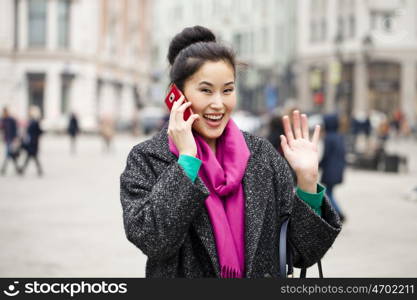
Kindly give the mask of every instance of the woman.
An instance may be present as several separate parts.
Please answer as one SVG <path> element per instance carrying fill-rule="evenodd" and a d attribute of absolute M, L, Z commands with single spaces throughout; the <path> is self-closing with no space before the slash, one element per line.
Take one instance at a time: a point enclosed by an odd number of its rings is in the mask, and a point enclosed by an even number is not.
<path fill-rule="evenodd" d="M 307 267 L 318 261 L 333 243 L 340 230 L 340 225 L 337 215 L 323 196 L 323 187 L 317 190 L 318 160 L 317 144 L 319 129 L 315 131 L 312 143 L 308 139 L 307 118 L 295 112 L 294 137 L 287 117 L 283 118 L 287 137 L 281 136 L 281 144 L 286 157 L 298 176 L 298 197 L 294 193 L 294 185 L 290 168 L 269 142 L 264 139 L 240 131 L 230 117 L 236 103 L 235 78 L 235 59 L 232 51 L 218 43 L 212 32 L 204 27 L 197 26 L 185 29 L 171 40 L 168 56 L 171 65 L 170 78 L 184 94 L 189 102 L 179 101 L 173 105 L 168 127 L 149 140 L 134 147 L 128 156 L 126 168 L 121 176 L 121 199 L 127 238 L 148 256 L 145 276 L 171 278 L 179 277 L 194 278 L 204 277 L 243 278 L 277 277 L 279 267 L 279 228 L 283 218 L 287 216 L 291 218 L 289 233 L 294 251 L 294 266 Z M 193 113 L 186 122 L 183 118 L 184 110 L 190 106 Z"/>
<path fill-rule="evenodd" d="M 2 176 L 6 174 L 6 170 L 7 166 L 9 160 L 12 160 L 17 174 L 21 174 L 21 170 L 19 169 L 17 159 L 19 155 L 20 144 L 18 137 L 18 127 L 17 122 L 15 118 L 9 114 L 9 111 L 7 107 L 4 107 L 2 117 L 0 120 L 0 128 L 3 132 L 3 136 L 5 145 L 6 146 L 5 151 L 5 156 L 4 161 L 2 165 L 0 173 Z"/>
<path fill-rule="evenodd" d="M 41 114 L 39 108 L 36 106 L 31 106 L 29 113 L 29 122 L 24 139 L 24 147 L 27 153 L 27 155 L 23 166 L 21 169 L 22 174 L 24 174 L 30 160 L 34 160 L 36 164 L 38 176 L 40 177 L 44 174 L 38 157 L 39 147 L 39 139 L 43 132 L 40 126 L 39 121 Z"/>
<path fill-rule="evenodd" d="M 103 139 L 104 143 L 104 148 L 103 148 L 105 152 L 110 152 L 113 138 L 114 134 L 114 123 L 110 115 L 105 115 L 101 118 L 100 125 L 100 133 Z"/>
<path fill-rule="evenodd" d="M 78 119 L 76 114 L 75 113 L 71 113 L 68 125 L 67 131 L 70 137 L 71 143 L 71 154 L 75 154 L 76 150 L 76 140 L 78 133 L 79 135 L 80 129 L 78 123 Z"/>

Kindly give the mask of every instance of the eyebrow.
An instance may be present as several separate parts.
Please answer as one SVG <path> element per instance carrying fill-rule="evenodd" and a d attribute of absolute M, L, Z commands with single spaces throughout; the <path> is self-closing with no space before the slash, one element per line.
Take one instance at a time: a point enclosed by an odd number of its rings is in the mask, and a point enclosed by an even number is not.
<path fill-rule="evenodd" d="M 209 86 L 213 87 L 213 84 L 209 82 L 205 81 L 203 81 L 198 84 L 201 85 L 205 84 Z M 231 81 L 226 83 L 225 82 L 224 86 L 231 85 L 229 84 L 234 84 L 234 81 Z"/>

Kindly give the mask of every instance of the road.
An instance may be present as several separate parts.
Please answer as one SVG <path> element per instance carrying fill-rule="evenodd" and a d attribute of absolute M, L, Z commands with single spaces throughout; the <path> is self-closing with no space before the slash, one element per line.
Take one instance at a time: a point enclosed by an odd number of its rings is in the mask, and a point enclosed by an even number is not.
<path fill-rule="evenodd" d="M 42 140 L 41 159 L 45 172 L 42 178 L 37 177 L 34 165 L 30 165 L 27 173 L 23 178 L 13 174 L 10 164 L 7 176 L 0 178 L 0 273 L 0 277 L 144 277 L 146 257 L 126 239 L 123 228 L 121 207 L 119 197 L 119 177 L 125 165 L 127 155 L 132 146 L 144 139 L 127 136 L 117 136 L 112 153 L 104 153 L 101 139 L 92 135 L 79 138 L 77 155 L 70 155 L 68 137 L 49 135 Z M 336 189 L 335 193 L 348 218 L 342 232 L 323 260 L 324 275 L 328 277 L 417 277 L 417 201 L 406 201 L 406 192 L 417 185 L 417 142 L 402 142 L 390 143 L 390 150 L 409 155 L 410 169 L 408 173 L 397 174 L 352 170 L 347 170 L 345 183 Z M 315 267 L 307 274 L 317 276 Z"/>

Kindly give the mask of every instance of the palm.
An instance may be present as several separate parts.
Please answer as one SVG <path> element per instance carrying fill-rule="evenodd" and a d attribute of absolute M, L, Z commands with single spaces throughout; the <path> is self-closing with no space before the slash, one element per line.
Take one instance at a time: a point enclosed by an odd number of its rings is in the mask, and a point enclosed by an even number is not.
<path fill-rule="evenodd" d="M 292 130 L 289 118 L 286 115 L 283 119 L 283 123 L 285 132 L 285 137 L 281 136 L 281 143 L 284 154 L 285 157 L 292 168 L 297 174 L 302 173 L 314 174 L 318 172 L 318 162 L 319 158 L 318 149 L 318 141 L 320 128 L 317 126 L 314 132 L 312 139 L 309 138 L 308 120 L 305 115 L 300 115 L 298 111 L 293 112 L 293 124 L 294 130 Z"/>
<path fill-rule="evenodd" d="M 309 141 L 304 139 L 297 139 L 289 143 L 289 147 L 284 153 L 285 157 L 291 166 L 296 172 L 301 171 L 309 171 L 309 170 L 313 171 L 318 169 L 318 146 Z"/>

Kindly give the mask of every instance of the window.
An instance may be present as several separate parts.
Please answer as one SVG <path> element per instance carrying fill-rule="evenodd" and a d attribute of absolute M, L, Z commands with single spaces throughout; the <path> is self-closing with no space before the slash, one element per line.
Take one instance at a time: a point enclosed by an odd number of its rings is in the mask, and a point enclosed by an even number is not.
<path fill-rule="evenodd" d="M 326 40 L 327 36 L 327 25 L 326 18 L 328 6 L 328 2 L 325 0 L 318 0 L 310 2 L 310 42 L 314 43 L 317 42 L 322 42 Z"/>
<path fill-rule="evenodd" d="M 69 0 L 59 0 L 58 3 L 58 46 L 62 48 L 68 48 L 69 44 L 69 40 L 70 20 L 70 5 L 71 1 Z"/>
<path fill-rule="evenodd" d="M 251 31 L 248 37 L 248 38 L 249 45 L 248 43 L 249 52 L 248 50 L 249 55 L 253 55 L 255 52 L 255 34 L 252 30 L 252 33 Z"/>
<path fill-rule="evenodd" d="M 265 26 L 261 31 L 261 52 L 264 53 L 268 53 L 269 43 L 269 35 L 268 30 Z"/>
<path fill-rule="evenodd" d="M 38 106 L 41 111 L 41 115 L 44 116 L 44 93 L 46 81 L 46 77 L 44 73 L 26 73 L 28 93 L 29 105 L 28 107 L 33 106 Z"/>
<path fill-rule="evenodd" d="M 316 40 L 316 25 L 315 21 L 311 21 L 310 28 L 310 42 L 315 42 Z"/>
<path fill-rule="evenodd" d="M 238 55 L 241 55 L 243 51 L 242 48 L 242 35 L 238 33 L 234 35 L 233 40 L 234 47 L 237 49 Z"/>
<path fill-rule="evenodd" d="M 350 34 L 349 36 L 353 38 L 354 36 L 355 38 L 356 30 L 356 26 L 355 17 L 356 16 L 352 15 L 349 18 L 349 28 Z"/>
<path fill-rule="evenodd" d="M 16 0 L 13 2 L 14 6 L 14 49 L 17 49 L 19 44 L 18 40 L 19 38 L 19 10 L 18 1 Z"/>
<path fill-rule="evenodd" d="M 286 44 L 282 41 L 286 40 L 284 38 L 284 30 L 283 25 L 279 24 L 281 25 L 277 25 L 276 30 L 276 46 L 274 50 L 275 51 L 281 51 L 285 45 Z"/>
<path fill-rule="evenodd" d="M 346 39 L 353 38 L 356 33 L 356 21 L 355 17 L 356 3 L 354 0 L 346 0 L 337 2 L 338 7 L 337 26 L 337 33 L 341 38 Z"/>
<path fill-rule="evenodd" d="M 391 33 L 394 29 L 394 24 L 397 20 L 396 21 L 397 17 L 393 11 L 380 11 L 374 10 L 376 11 L 371 11 L 371 30 L 383 31 Z"/>
<path fill-rule="evenodd" d="M 326 40 L 327 30 L 327 26 L 325 18 L 324 17 L 321 21 L 321 41 L 325 41 Z"/>
<path fill-rule="evenodd" d="M 385 13 L 383 19 L 383 29 L 388 32 L 391 32 L 393 29 L 393 18 L 394 18 L 392 14 L 390 13 Z"/>
<path fill-rule="evenodd" d="M 65 73 L 61 75 L 61 114 L 65 114 L 69 113 L 69 106 L 71 95 L 71 88 L 74 75 L 72 74 Z"/>
<path fill-rule="evenodd" d="M 114 12 L 110 17 L 110 21 L 108 27 L 108 33 L 107 37 L 108 41 L 108 50 L 111 55 L 115 55 L 116 53 L 116 35 L 117 17 Z"/>
<path fill-rule="evenodd" d="M 29 0 L 29 6 L 28 15 L 29 23 L 28 21 L 29 44 L 30 47 L 44 47 L 46 44 L 46 38 L 47 6 L 47 0 Z"/>
<path fill-rule="evenodd" d="M 376 28 L 377 20 L 377 16 L 375 12 L 371 12 L 370 15 L 370 28 L 371 30 L 375 30 Z"/>

